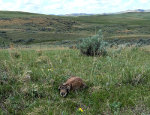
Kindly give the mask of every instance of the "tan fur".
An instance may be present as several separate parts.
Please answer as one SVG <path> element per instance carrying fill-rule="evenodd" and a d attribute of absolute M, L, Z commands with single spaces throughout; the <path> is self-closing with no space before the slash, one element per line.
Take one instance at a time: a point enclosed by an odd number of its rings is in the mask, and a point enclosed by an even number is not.
<path fill-rule="evenodd" d="M 66 97 L 70 90 L 76 90 L 81 88 L 85 88 L 86 86 L 82 79 L 78 77 L 70 77 L 66 82 L 61 85 L 60 85 L 58 89 L 60 90 L 60 95 L 64 97 Z"/>
<path fill-rule="evenodd" d="M 71 90 L 76 90 L 82 88 L 86 87 L 85 86 L 85 84 L 81 78 L 77 77 L 71 77 L 62 85 L 67 85 L 71 86 Z"/>

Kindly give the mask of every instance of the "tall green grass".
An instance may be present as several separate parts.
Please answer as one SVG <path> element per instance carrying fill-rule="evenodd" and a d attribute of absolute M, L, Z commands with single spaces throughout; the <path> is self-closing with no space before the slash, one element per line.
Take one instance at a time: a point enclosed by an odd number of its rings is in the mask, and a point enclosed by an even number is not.
<path fill-rule="evenodd" d="M 72 50 L 68 49 L 64 50 L 0 50 L 0 84 L 0 110 L 1 114 L 44 114 L 57 115 L 64 114 L 62 115 L 79 114 L 91 115 L 102 114 L 136 114 L 150 114 L 150 109 L 149 111 L 150 103 L 150 62 L 150 53 L 138 48 L 128 48 L 120 50 L 112 50 L 108 51 L 108 55 L 105 57 L 89 57 L 81 55 L 78 50 Z M 85 81 L 88 86 L 88 89 L 83 90 L 75 92 L 71 92 L 66 98 L 63 98 L 59 95 L 58 86 L 71 76 L 71 75 L 75 75 L 81 77 Z M 79 107 L 83 109 L 83 112 L 78 111 Z"/>

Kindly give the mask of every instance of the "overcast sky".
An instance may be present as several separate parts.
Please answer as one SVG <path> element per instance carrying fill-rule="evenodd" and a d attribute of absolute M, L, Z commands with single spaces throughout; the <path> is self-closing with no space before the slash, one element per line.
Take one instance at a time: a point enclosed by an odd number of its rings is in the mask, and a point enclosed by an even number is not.
<path fill-rule="evenodd" d="M 19 11 L 31 12 L 35 13 L 50 14 L 61 14 L 80 13 L 93 13 L 97 14 L 104 13 L 110 13 L 123 11 L 127 10 L 142 9 L 150 9 L 150 0 L 0 0 L 0 10 Z"/>

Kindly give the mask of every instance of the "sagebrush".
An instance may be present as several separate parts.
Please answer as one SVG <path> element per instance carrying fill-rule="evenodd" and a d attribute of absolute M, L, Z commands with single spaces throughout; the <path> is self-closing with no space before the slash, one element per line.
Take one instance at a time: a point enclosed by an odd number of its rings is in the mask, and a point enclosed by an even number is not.
<path fill-rule="evenodd" d="M 82 39 L 79 45 L 78 46 L 82 54 L 84 54 L 88 56 L 97 56 L 95 55 L 103 56 L 107 54 L 106 48 L 107 44 L 108 43 L 104 41 L 103 38 L 102 31 L 100 30 L 99 29 L 98 34 L 94 35 L 94 36 Z"/>

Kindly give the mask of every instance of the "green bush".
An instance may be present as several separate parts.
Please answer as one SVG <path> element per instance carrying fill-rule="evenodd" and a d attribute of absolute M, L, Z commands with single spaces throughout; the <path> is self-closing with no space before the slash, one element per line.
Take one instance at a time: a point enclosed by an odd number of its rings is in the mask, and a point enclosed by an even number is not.
<path fill-rule="evenodd" d="M 97 56 L 95 55 L 103 56 L 107 54 L 106 48 L 107 44 L 108 43 L 103 40 L 103 36 L 101 30 L 99 30 L 97 35 L 94 35 L 94 36 L 82 39 L 79 45 L 78 46 L 79 50 L 80 48 L 81 53 L 86 55 L 89 56 Z"/>

